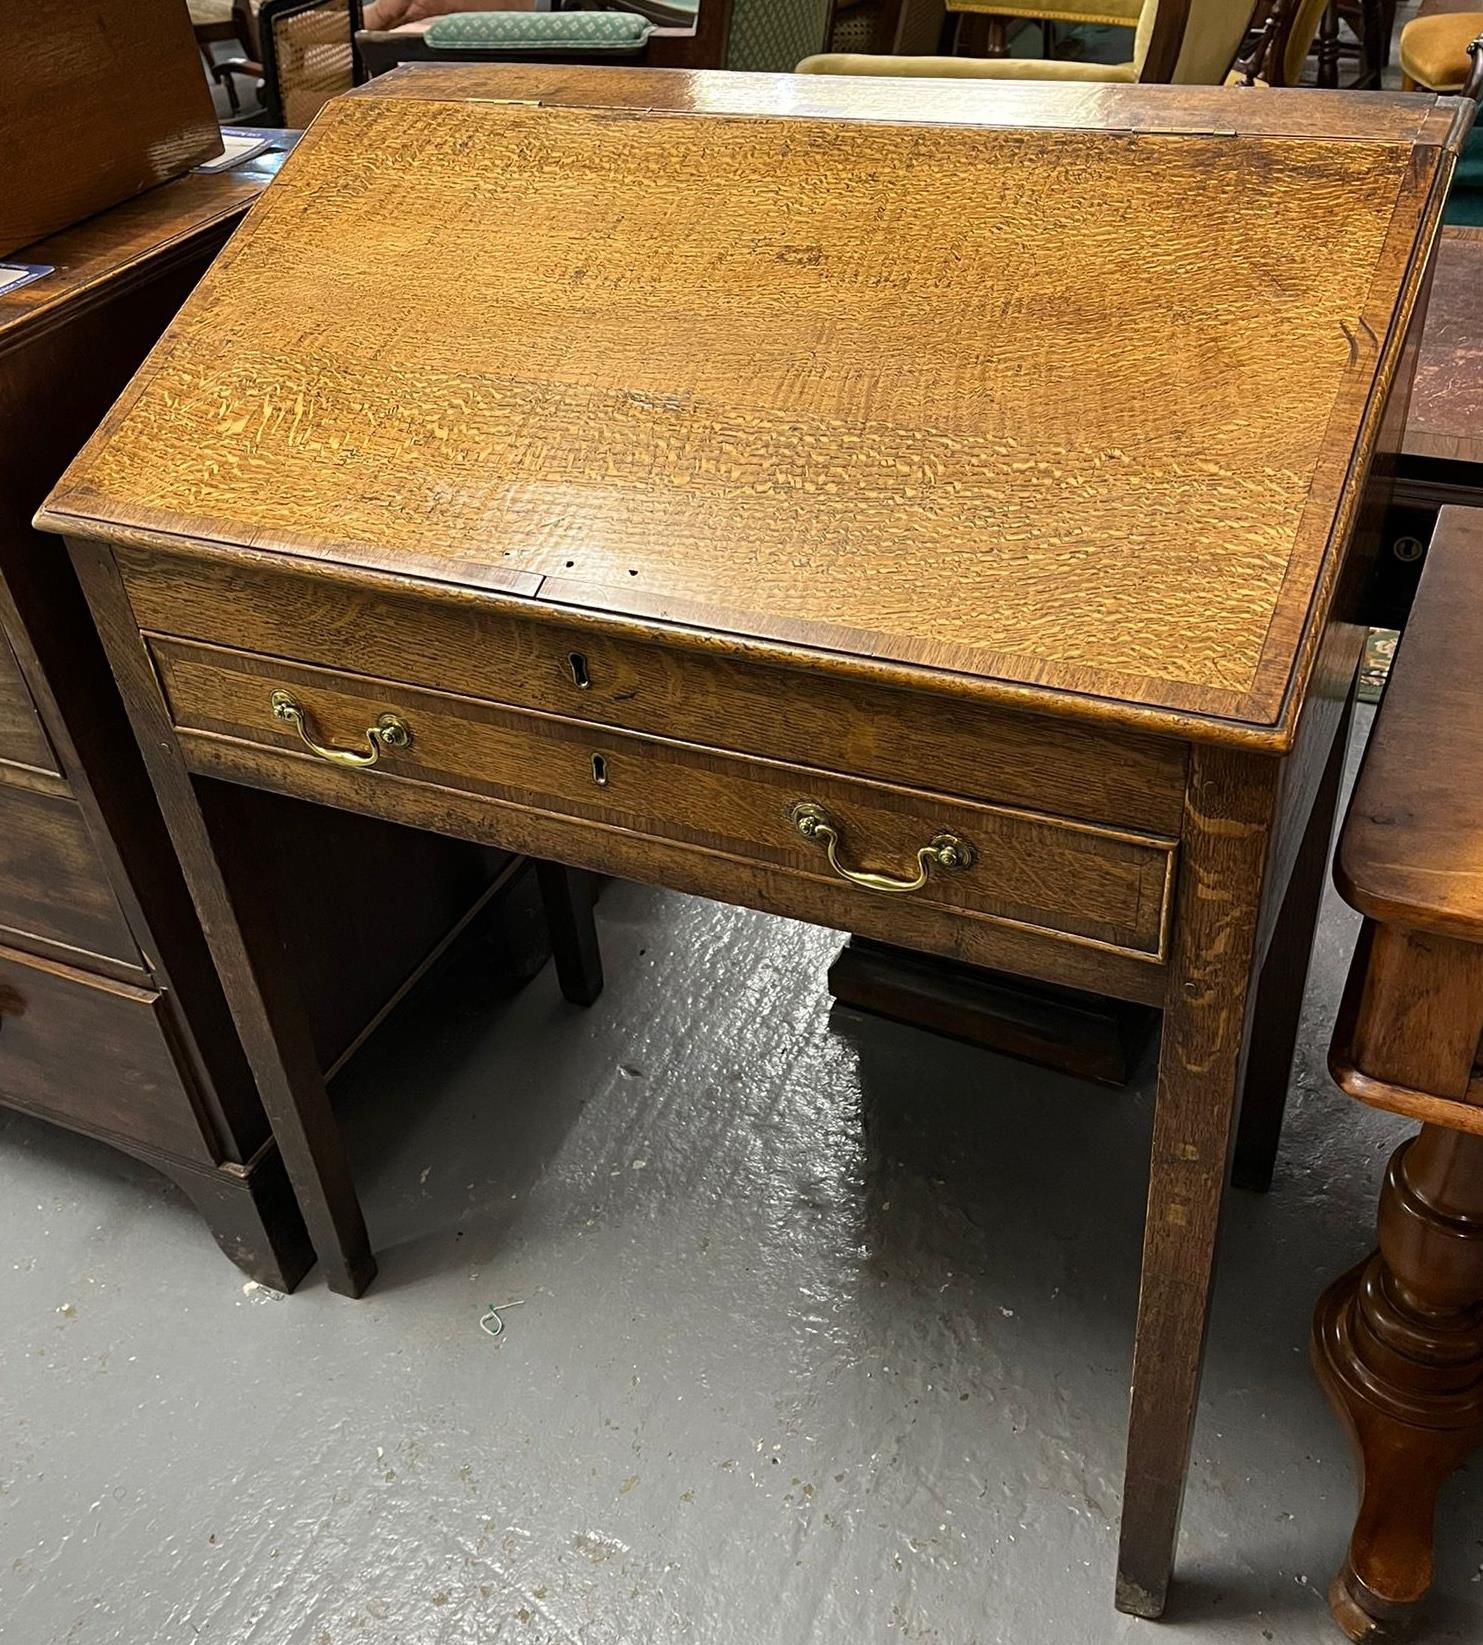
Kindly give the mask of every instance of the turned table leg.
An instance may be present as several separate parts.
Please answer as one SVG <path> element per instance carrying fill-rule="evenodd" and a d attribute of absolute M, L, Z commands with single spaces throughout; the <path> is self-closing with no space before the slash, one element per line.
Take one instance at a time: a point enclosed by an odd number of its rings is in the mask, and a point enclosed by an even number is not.
<path fill-rule="evenodd" d="M 1483 1025 L 1483 946 L 1441 935 L 1368 921 L 1361 934 L 1335 1037 L 1332 1067 L 1344 1090 L 1375 1105 L 1427 1121 L 1390 1159 L 1379 1203 L 1379 1251 L 1328 1288 L 1315 1313 L 1311 1350 L 1318 1378 L 1355 1445 L 1361 1476 L 1361 1507 L 1345 1561 L 1329 1592 L 1334 1616 L 1353 1641 L 1398 1638 L 1412 1620 L 1432 1581 L 1435 1502 L 1440 1485 L 1483 1439 L 1483 1122 L 1477 1066 Z"/>
<path fill-rule="evenodd" d="M 1324 1293 L 1315 1316 L 1311 1351 L 1320 1381 L 1356 1444 L 1362 1475 L 1362 1505 L 1343 1567 L 1329 1590 L 1332 1613 L 1353 1641 L 1400 1637 L 1432 1583 L 1434 1506 L 1440 1485 L 1483 1440 L 1483 1139 L 1430 1124 L 1392 1156 L 1379 1203 L 1380 1250 Z"/>

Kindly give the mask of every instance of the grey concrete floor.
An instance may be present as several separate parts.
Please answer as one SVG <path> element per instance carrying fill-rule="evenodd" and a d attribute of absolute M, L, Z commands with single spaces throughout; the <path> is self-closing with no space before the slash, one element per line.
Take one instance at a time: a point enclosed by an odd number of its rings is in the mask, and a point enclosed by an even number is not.
<path fill-rule="evenodd" d="M 242 1285 L 173 1188 L 106 1149 L 11 1115 L 0 1123 L 0 1628 L 5 1645 L 467 1645 L 887 1645 L 1055 1645 L 1124 1640 L 1332 1641 L 1322 1592 L 1347 1535 L 1353 1490 L 1347 1450 L 1306 1368 L 1307 1317 L 1320 1285 L 1367 1250 L 1380 1168 L 1401 1128 L 1331 1092 L 1322 1057 L 1354 926 L 1332 898 L 1322 928 L 1283 1165 L 1270 1197 L 1234 1196 L 1189 1490 L 1177 1598 L 1161 1633 L 1112 1612 L 1111 1589 L 1151 1093 L 1151 1066 L 1127 1093 L 1110 1093 L 828 1007 L 823 978 L 837 935 L 650 890 L 616 885 L 600 907 L 610 986 L 587 1013 L 561 1003 L 550 973 L 494 1009 L 459 975 L 414 999 L 348 1072 L 344 1106 L 384 1276 L 358 1305 L 330 1295 L 316 1274 L 290 1299 Z M 1431 1640 L 1483 1637 L 1483 1466 L 1448 1489 Z M 519 1301 L 499 1342 L 478 1329 L 485 1303 Z"/>

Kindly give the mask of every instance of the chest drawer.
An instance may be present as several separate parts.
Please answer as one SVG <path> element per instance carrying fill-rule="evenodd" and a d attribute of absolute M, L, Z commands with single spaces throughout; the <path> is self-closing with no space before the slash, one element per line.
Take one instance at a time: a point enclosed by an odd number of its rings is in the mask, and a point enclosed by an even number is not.
<path fill-rule="evenodd" d="M 189 1076 L 176 1059 L 177 1032 L 161 994 L 0 947 L 0 1102 L 94 1133 L 117 1137 L 191 1158 L 208 1160 Z"/>
<path fill-rule="evenodd" d="M 71 799 L 0 783 L 0 929 L 0 941 L 65 958 L 70 955 L 86 965 L 86 955 L 101 956 L 130 965 L 140 964 L 140 954 L 78 805 Z"/>
<path fill-rule="evenodd" d="M 231 739 L 288 760 L 322 760 L 306 744 L 306 735 L 327 751 L 378 757 L 355 776 L 365 784 L 423 784 L 637 834 L 829 881 L 849 900 L 906 891 L 922 905 L 1052 933 L 1154 962 L 1163 958 L 1174 848 L 1173 840 L 1005 807 L 969 803 L 947 795 L 635 734 L 387 681 L 337 674 L 225 649 L 156 638 L 150 646 L 173 721 L 199 770 L 201 740 Z"/>
<path fill-rule="evenodd" d="M 1178 834 L 1182 819 L 1186 759 L 1181 745 L 951 697 L 782 666 L 735 647 L 690 651 L 632 626 L 582 624 L 534 601 L 493 602 L 460 594 L 437 598 L 244 559 L 202 557 L 122 548 L 115 551 L 140 628 L 338 670 L 350 664 L 359 673 L 636 732 L 810 766 L 827 747 L 833 769 L 876 780 L 1158 834 Z"/>

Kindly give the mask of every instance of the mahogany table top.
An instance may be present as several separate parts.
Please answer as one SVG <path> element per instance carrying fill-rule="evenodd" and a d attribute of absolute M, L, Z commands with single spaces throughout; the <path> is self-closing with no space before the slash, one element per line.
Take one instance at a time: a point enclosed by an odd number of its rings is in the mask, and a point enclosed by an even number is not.
<path fill-rule="evenodd" d="M 967 692 L 1115 713 L 1137 723 L 1286 746 L 1400 343 L 1466 115 L 1456 99 L 1148 88 L 1022 87 L 490 66 L 404 71 L 329 106 L 50 501 L 44 523 L 77 534 L 161 533 L 220 552 L 251 550 L 662 625 L 693 636 L 813 651 Z"/>
<path fill-rule="evenodd" d="M 0 295 L 0 351 L 64 311 L 72 317 L 86 293 L 117 290 L 117 283 L 136 271 L 157 273 L 160 259 L 172 245 L 189 246 L 202 233 L 240 213 L 260 195 L 298 139 L 298 133 L 264 128 L 259 135 L 271 145 L 262 153 L 225 171 L 194 171 L 150 189 L 108 210 L 24 247 L 2 260 L 7 263 L 50 266 L 55 272 Z"/>
<path fill-rule="evenodd" d="M 1425 328 L 1412 389 L 1403 448 L 1407 457 L 1483 467 L 1483 318 L 1479 298 L 1483 288 L 1483 227 L 1445 228 L 1439 242 Z"/>

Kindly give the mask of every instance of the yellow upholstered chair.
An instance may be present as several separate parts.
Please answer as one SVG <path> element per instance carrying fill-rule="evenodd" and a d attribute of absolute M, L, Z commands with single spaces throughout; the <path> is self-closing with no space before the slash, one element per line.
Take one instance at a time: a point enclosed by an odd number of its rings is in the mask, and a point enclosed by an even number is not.
<path fill-rule="evenodd" d="M 798 65 L 800 72 L 1092 82 L 1161 83 L 1218 85 L 1232 78 L 1241 45 L 1258 13 L 1264 20 L 1261 42 L 1245 76 L 1280 85 L 1294 82 L 1320 23 L 1326 0 L 1257 0 L 1250 7 L 1245 0 L 1144 0 L 1134 35 L 1132 57 L 1123 63 L 1105 64 L 1057 60 L 948 57 L 899 58 L 880 55 L 831 53 L 809 57 Z"/>
<path fill-rule="evenodd" d="M 1470 55 L 1470 48 L 1483 32 L 1483 9 L 1477 12 L 1441 14 L 1418 18 L 1405 25 L 1400 38 L 1399 55 L 1405 89 L 1423 88 L 1440 94 L 1463 91 L 1477 57 Z"/>

